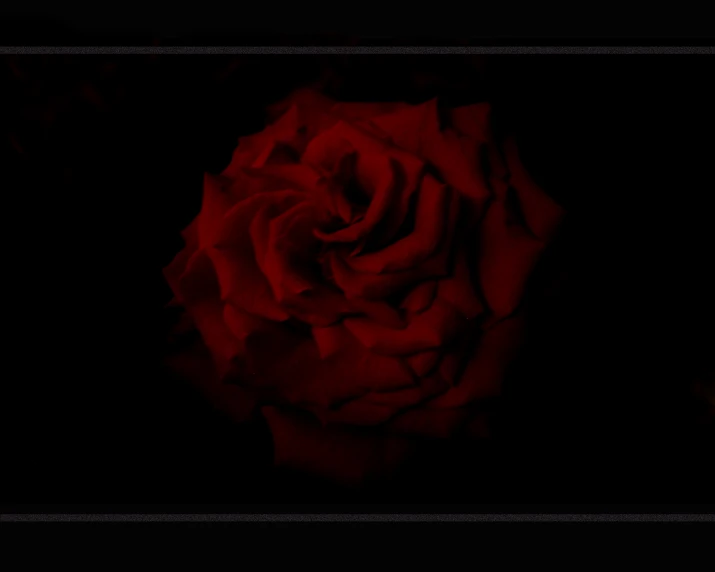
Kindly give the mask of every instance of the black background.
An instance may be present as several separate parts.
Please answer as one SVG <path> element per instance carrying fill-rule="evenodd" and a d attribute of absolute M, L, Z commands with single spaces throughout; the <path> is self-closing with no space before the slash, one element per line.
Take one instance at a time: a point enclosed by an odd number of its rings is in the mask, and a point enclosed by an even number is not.
<path fill-rule="evenodd" d="M 443 2 L 426 9 L 417 9 L 412 5 L 395 2 L 361 3 L 357 6 L 327 5 L 321 2 L 283 3 L 279 7 L 258 2 L 203 3 L 182 5 L 153 2 L 88 5 L 84 2 L 29 0 L 20 4 L 2 6 L 0 14 L 0 45 L 12 46 L 23 45 L 146 45 L 156 41 L 180 45 L 341 45 L 345 44 L 412 45 L 601 45 L 713 45 L 713 28 L 706 8 L 690 7 L 680 13 L 671 6 L 661 9 L 655 6 L 632 14 L 624 5 L 614 12 L 603 6 L 587 9 L 551 6 L 547 3 L 513 6 L 503 2 Z"/>
<path fill-rule="evenodd" d="M 3 401 L 3 503 L 122 503 L 127 511 L 143 503 L 282 504 L 305 510 L 309 503 L 359 503 L 375 510 L 377 503 L 452 503 L 525 504 L 566 503 L 606 507 L 618 503 L 708 503 L 713 478 L 711 429 L 700 423 L 689 385 L 697 376 L 712 375 L 714 306 L 712 205 L 713 172 L 711 56 L 241 56 L 69 56 L 6 57 L 2 68 L 9 96 L 10 169 L 5 174 L 6 257 L 7 367 L 2 386 L 11 391 Z M 533 334 L 527 352 L 508 382 L 498 440 L 489 449 L 467 450 L 461 445 L 429 451 L 388 490 L 343 491 L 316 480 L 270 469 L 270 441 L 264 427 L 232 427 L 161 366 L 168 322 L 163 306 L 171 296 L 159 271 L 182 245 L 178 233 L 198 211 L 202 173 L 225 166 L 238 135 L 262 128 L 261 109 L 297 85 L 328 73 L 330 91 L 343 99 L 392 99 L 418 101 L 437 95 L 456 104 L 486 98 L 493 102 L 501 128 L 516 133 L 526 164 L 546 190 L 570 211 L 569 224 L 542 268 L 544 276 L 561 275 L 559 295 L 533 301 Z"/>

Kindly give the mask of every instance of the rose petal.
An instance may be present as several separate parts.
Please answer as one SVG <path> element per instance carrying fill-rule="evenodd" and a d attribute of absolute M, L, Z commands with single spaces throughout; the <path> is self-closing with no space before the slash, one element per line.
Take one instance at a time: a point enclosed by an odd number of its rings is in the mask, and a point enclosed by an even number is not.
<path fill-rule="evenodd" d="M 341 253 L 337 250 L 329 251 L 326 256 L 326 261 L 336 284 L 344 291 L 348 299 L 357 298 L 362 298 L 370 300 L 382 300 L 412 285 L 429 279 L 447 275 L 449 268 L 449 249 L 446 245 L 431 257 L 416 267 L 400 272 L 377 274 L 358 272 L 346 263 L 347 253 Z"/>
<path fill-rule="evenodd" d="M 272 204 L 276 210 L 287 209 L 304 199 L 303 194 L 296 192 L 286 191 L 273 193 L 256 195 L 234 206 L 224 217 L 217 235 L 215 247 L 209 250 L 209 254 L 214 263 L 219 280 L 222 299 L 248 312 L 273 320 L 286 320 L 289 316 L 276 302 L 267 279 L 261 271 L 256 261 L 250 234 L 250 225 L 257 213 L 268 204 Z"/>
<path fill-rule="evenodd" d="M 292 108 L 305 112 L 321 113 L 328 112 L 336 104 L 333 100 L 316 90 L 308 88 L 302 88 L 293 91 L 290 95 L 283 100 L 269 107 L 268 110 L 269 117 L 275 119 L 281 116 Z"/>
<path fill-rule="evenodd" d="M 437 281 L 432 280 L 421 283 L 414 287 L 401 303 L 401 307 L 411 313 L 417 314 L 427 309 L 431 304 L 437 292 Z"/>
<path fill-rule="evenodd" d="M 405 358 L 406 362 L 418 377 L 425 377 L 429 375 L 439 363 L 441 356 L 441 352 L 437 350 L 428 350 L 414 354 Z"/>
<path fill-rule="evenodd" d="M 485 174 L 481 171 L 479 155 L 469 156 L 464 154 L 458 134 L 450 129 L 441 130 L 436 98 L 423 104 L 400 110 L 394 113 L 373 118 L 371 122 L 390 135 L 396 145 L 418 156 L 426 158 L 427 162 L 437 168 L 446 183 L 468 196 L 481 201 L 489 197 L 490 193 L 486 185 Z"/>
<path fill-rule="evenodd" d="M 521 301 L 527 280 L 539 257 L 544 245 L 515 220 L 504 199 L 497 197 L 488 207 L 480 231 L 480 243 L 479 266 L 482 291 L 491 310 L 498 317 L 508 316 L 515 310 Z"/>
<path fill-rule="evenodd" d="M 421 403 L 447 390 L 449 386 L 437 377 L 422 379 L 418 386 L 385 392 L 370 392 L 346 403 L 336 408 L 314 408 L 313 411 L 324 424 L 343 424 L 369 426 L 383 424 L 405 409 L 417 406 Z"/>
<path fill-rule="evenodd" d="M 391 433 L 436 438 L 450 438 L 464 428 L 471 419 L 472 415 L 466 408 L 444 409 L 432 409 L 416 408 L 405 411 L 390 421 L 387 426 Z"/>
<path fill-rule="evenodd" d="M 362 314 L 373 322 L 391 328 L 400 329 L 405 327 L 406 323 L 398 311 L 392 308 L 387 302 L 366 300 L 359 298 L 354 298 L 347 300 L 350 314 L 356 313 Z"/>
<path fill-rule="evenodd" d="M 184 306 L 192 318 L 206 345 L 213 357 L 218 371 L 221 376 L 228 370 L 231 360 L 241 352 L 241 344 L 232 334 L 224 322 L 223 317 L 224 308 L 219 296 L 219 288 L 216 275 L 211 261 L 204 251 L 197 251 L 189 260 L 184 271 L 179 279 L 172 287 L 177 298 Z"/>
<path fill-rule="evenodd" d="M 336 248 L 328 252 L 326 258 L 326 263 L 336 284 L 345 292 L 348 298 L 384 299 L 411 285 L 433 278 L 442 277 L 448 275 L 452 245 L 455 237 L 454 232 L 460 212 L 459 207 L 460 196 L 456 193 L 450 193 L 452 201 L 449 209 L 448 220 L 445 226 L 446 230 L 440 245 L 436 252 L 431 256 L 415 266 L 400 272 L 387 272 L 383 274 L 374 274 L 357 271 L 348 264 L 353 259 L 347 251 Z"/>
<path fill-rule="evenodd" d="M 326 327 L 312 327 L 312 334 L 316 343 L 321 358 L 325 359 L 334 355 L 343 347 L 344 341 L 343 327 L 340 324 Z"/>
<path fill-rule="evenodd" d="M 366 131 L 341 121 L 311 141 L 301 159 L 304 163 L 318 167 L 328 161 L 336 153 L 336 149 L 344 149 L 346 145 L 358 154 L 359 159 L 364 156 L 380 156 L 388 159 L 398 174 L 401 182 L 397 186 L 398 193 L 393 202 L 393 206 L 388 212 L 376 238 L 383 240 L 390 240 L 398 230 L 408 212 L 412 195 L 417 190 L 424 166 L 424 161 L 418 157 L 390 145 Z"/>
<path fill-rule="evenodd" d="M 357 433 L 338 428 L 323 428 L 316 422 L 290 414 L 273 407 L 266 407 L 262 411 L 270 427 L 274 442 L 274 460 L 276 465 L 291 467 L 333 479 L 348 485 L 358 485 L 368 480 L 391 475 L 411 454 L 413 445 L 408 439 Z"/>
<path fill-rule="evenodd" d="M 394 203 L 394 199 L 398 192 L 394 171 L 395 167 L 388 158 L 369 154 L 365 154 L 359 157 L 357 168 L 358 184 L 371 191 L 372 199 L 362 219 L 340 230 L 328 233 L 317 230 L 316 235 L 324 241 L 329 243 L 334 242 L 354 242 L 366 236 L 383 219 L 390 208 Z"/>
<path fill-rule="evenodd" d="M 448 188 L 438 183 L 433 177 L 426 175 L 421 182 L 418 199 L 414 230 L 407 236 L 391 244 L 378 252 L 353 257 L 347 262 L 356 270 L 362 272 L 377 273 L 401 271 L 411 268 L 423 261 L 436 250 L 442 239 L 450 205 L 451 194 Z"/>
<path fill-rule="evenodd" d="M 231 304 L 224 304 L 224 311 L 223 318 L 226 325 L 236 339 L 243 342 L 253 334 L 257 332 L 275 332 L 275 323 L 237 308 Z"/>
<path fill-rule="evenodd" d="M 406 328 L 397 330 L 382 326 L 361 318 L 346 318 L 343 322 L 345 326 L 365 347 L 378 354 L 391 355 L 402 355 L 415 353 L 439 347 L 451 341 L 464 326 L 465 319 L 454 307 L 436 300 L 427 311 L 411 317 Z"/>
<path fill-rule="evenodd" d="M 471 270 L 468 261 L 467 254 L 465 248 L 461 247 L 457 252 L 454 264 L 454 269 L 452 275 L 448 277 L 437 280 L 437 297 L 449 303 L 460 311 L 467 319 L 472 319 L 480 315 L 484 310 L 484 306 L 472 282 Z"/>
<path fill-rule="evenodd" d="M 245 169 L 242 186 L 245 187 L 250 184 L 252 188 L 250 193 L 246 194 L 246 198 L 257 192 L 274 192 L 288 189 L 306 193 L 313 203 L 327 213 L 335 210 L 325 177 L 312 167 L 302 164 L 281 164 L 279 165 L 265 165 L 259 168 Z"/>
<path fill-rule="evenodd" d="M 450 122 L 453 127 L 462 134 L 469 136 L 478 141 L 486 142 L 490 140 L 490 130 L 489 119 L 491 111 L 491 106 L 487 103 L 479 103 L 470 105 L 454 108 L 449 111 Z"/>
<path fill-rule="evenodd" d="M 246 342 L 248 360 L 252 368 L 252 377 L 259 386 L 268 389 L 276 389 L 281 397 L 292 404 L 302 406 L 315 405 L 331 407 L 375 390 L 393 390 L 413 386 L 414 380 L 412 372 L 398 358 L 376 355 L 367 351 L 341 324 L 330 327 L 315 328 L 313 332 L 315 341 L 295 333 L 285 332 L 278 336 L 255 336 Z"/>
<path fill-rule="evenodd" d="M 352 310 L 342 293 L 320 282 L 317 277 L 305 271 L 311 266 L 311 253 L 319 244 L 313 233 L 315 223 L 314 208 L 310 203 L 301 202 L 274 218 L 270 219 L 272 212 L 268 206 L 259 211 L 251 224 L 250 231 L 258 264 L 271 286 L 274 296 L 284 310 L 303 321 L 315 326 L 327 326 L 339 320 L 342 315 L 348 313 Z"/>
<path fill-rule="evenodd" d="M 248 390 L 236 385 L 222 382 L 221 377 L 217 371 L 213 356 L 202 340 L 197 340 L 192 347 L 179 353 L 169 356 L 167 363 L 171 369 L 192 383 L 209 401 L 216 409 L 229 415 L 234 422 L 241 423 L 250 420 L 256 408 L 257 402 L 255 396 Z"/>
<path fill-rule="evenodd" d="M 520 316 L 504 320 L 483 334 L 457 385 L 439 397 L 428 403 L 427 407 L 437 409 L 461 407 L 476 400 L 492 396 L 497 394 L 506 372 L 518 350 L 523 334 L 523 320 Z"/>
<path fill-rule="evenodd" d="M 505 152 L 509 174 L 509 183 L 517 192 L 522 212 L 530 231 L 540 240 L 549 241 L 553 236 L 563 218 L 565 213 L 562 207 L 560 206 L 537 186 L 525 169 L 519 157 L 518 151 L 514 139 L 508 139 L 505 143 Z"/>
<path fill-rule="evenodd" d="M 224 189 L 225 179 L 206 173 L 204 177 L 203 195 L 201 211 L 198 216 L 197 227 L 199 246 L 203 248 L 210 246 L 214 243 L 216 235 L 223 219 L 226 214 L 235 204 L 235 200 L 231 194 Z"/>
<path fill-rule="evenodd" d="M 281 213 L 270 203 L 264 205 L 256 214 L 249 229 L 258 265 L 268 280 L 277 301 L 282 302 L 288 298 L 312 289 L 312 281 L 301 275 L 301 269 L 295 267 L 300 265 L 305 253 L 311 251 L 317 242 L 312 233 L 314 221 L 312 204 L 300 202 Z"/>
<path fill-rule="evenodd" d="M 198 233 L 198 217 L 195 217 L 187 227 L 181 231 L 181 235 L 185 243 L 186 248 L 192 252 L 198 250 L 199 246 Z"/>
<path fill-rule="evenodd" d="M 407 104 L 396 102 L 377 103 L 355 102 L 338 102 L 331 109 L 331 113 L 347 121 L 363 120 L 388 113 L 392 113 L 407 106 Z"/>

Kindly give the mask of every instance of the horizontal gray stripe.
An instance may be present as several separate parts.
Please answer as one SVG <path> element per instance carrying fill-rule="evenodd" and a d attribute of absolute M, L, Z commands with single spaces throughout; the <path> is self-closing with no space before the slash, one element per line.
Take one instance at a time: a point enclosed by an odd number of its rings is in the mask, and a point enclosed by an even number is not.
<path fill-rule="evenodd" d="M 0 518 L 2 522 L 235 522 L 624 522 L 710 522 L 715 521 L 715 515 L 711 514 L 259 514 L 74 514 L 2 514 Z"/>
<path fill-rule="evenodd" d="M 302 47 L 298 46 L 272 47 L 156 47 L 44 47 L 19 46 L 15 47 L 0 47 L 0 54 L 56 54 L 60 55 L 75 54 L 135 54 L 158 55 L 193 54 L 259 54 L 310 55 L 348 54 L 363 55 L 379 55 L 400 54 L 404 55 L 433 54 L 456 55 L 463 54 L 711 54 L 715 53 L 715 47 L 549 47 L 418 47 L 349 47 L 345 46 L 325 47 Z"/>

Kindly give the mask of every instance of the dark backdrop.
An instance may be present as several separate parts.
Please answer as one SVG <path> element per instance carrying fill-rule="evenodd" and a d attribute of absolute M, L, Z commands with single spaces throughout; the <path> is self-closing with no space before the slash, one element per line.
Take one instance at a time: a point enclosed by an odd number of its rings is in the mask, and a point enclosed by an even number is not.
<path fill-rule="evenodd" d="M 707 503 L 711 498 L 712 422 L 692 393 L 692 381 L 713 375 L 713 227 L 712 58 L 708 56 L 261 56 L 21 56 L 2 59 L 11 167 L 4 170 L 5 272 L 6 366 L 3 378 L 3 503 L 87 503 L 135 505 L 145 503 L 293 504 L 296 511 L 311 503 L 464 503 Z M 164 306 L 171 296 L 160 272 L 182 244 L 178 233 L 198 211 L 203 171 L 218 171 L 227 163 L 238 135 L 262 128 L 262 107 L 318 76 L 338 98 L 419 101 L 437 95 L 457 104 L 487 98 L 493 102 L 500 128 L 516 133 L 529 171 L 570 213 L 568 225 L 542 267 L 543 276 L 558 277 L 558 289 L 532 304 L 534 324 L 528 348 L 507 386 L 498 437 L 490 448 L 470 449 L 457 445 L 426 452 L 390 489 L 350 492 L 270 467 L 271 445 L 265 426 L 233 427 L 161 366 L 168 322 Z"/>

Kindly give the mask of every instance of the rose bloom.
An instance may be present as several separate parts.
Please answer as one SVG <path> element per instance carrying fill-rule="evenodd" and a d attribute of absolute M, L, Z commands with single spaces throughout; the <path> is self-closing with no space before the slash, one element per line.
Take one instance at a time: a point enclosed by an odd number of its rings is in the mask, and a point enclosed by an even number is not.
<path fill-rule="evenodd" d="M 201 212 L 183 232 L 186 245 L 164 272 L 179 304 L 184 307 L 209 352 L 211 366 L 194 375 L 219 406 L 241 420 L 258 411 L 265 417 L 273 435 L 276 461 L 350 483 L 390 473 L 404 460 L 418 437 L 484 436 L 484 401 L 497 395 L 505 372 L 521 340 L 523 318 L 519 308 L 530 272 L 562 219 L 563 209 L 534 184 L 522 167 L 512 140 L 500 144 L 490 129 L 490 106 L 484 103 L 442 110 L 435 99 L 419 105 L 400 103 L 341 103 L 309 90 L 300 90 L 269 110 L 273 121 L 263 131 L 240 139 L 229 166 L 219 175 L 205 175 Z"/>

